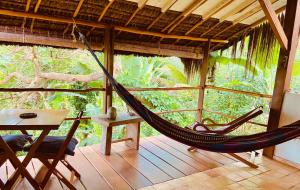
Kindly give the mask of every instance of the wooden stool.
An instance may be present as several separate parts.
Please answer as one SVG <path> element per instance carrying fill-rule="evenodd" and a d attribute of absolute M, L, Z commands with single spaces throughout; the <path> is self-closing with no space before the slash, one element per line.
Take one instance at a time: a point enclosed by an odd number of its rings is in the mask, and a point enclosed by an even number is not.
<path fill-rule="evenodd" d="M 101 152 L 105 155 L 110 155 L 111 151 L 111 144 L 114 143 L 121 142 L 125 142 L 127 146 L 129 146 L 138 150 L 139 149 L 140 129 L 140 122 L 144 120 L 141 117 L 137 116 L 130 116 L 129 114 L 125 113 L 120 113 L 122 114 L 118 114 L 116 119 L 115 120 L 111 120 L 106 118 L 101 117 L 92 117 L 92 120 L 102 126 L 102 133 Z M 112 133 L 113 127 L 119 126 L 121 125 L 125 125 L 126 127 L 125 134 L 125 138 L 112 141 Z"/>

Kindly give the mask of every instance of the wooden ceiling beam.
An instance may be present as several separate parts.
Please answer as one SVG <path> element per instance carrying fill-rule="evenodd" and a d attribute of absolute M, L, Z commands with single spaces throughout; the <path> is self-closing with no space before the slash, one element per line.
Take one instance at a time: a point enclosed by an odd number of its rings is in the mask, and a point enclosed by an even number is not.
<path fill-rule="evenodd" d="M 188 16 L 199 7 L 208 0 L 197 0 L 195 1 L 190 5 L 178 16 L 170 23 L 163 29 L 162 28 L 161 32 L 165 32 L 167 29 L 169 34 L 178 24 L 179 24 Z"/>
<path fill-rule="evenodd" d="M 224 8 L 233 2 L 233 0 L 224 0 L 222 1 L 218 4 L 211 10 L 209 10 L 207 14 L 203 15 L 202 19 L 195 25 L 189 30 L 184 34 L 187 35 L 190 33 L 194 30 L 201 25 L 215 14 L 217 13 Z"/>
<path fill-rule="evenodd" d="M 105 15 L 108 10 L 115 0 L 109 0 L 109 2 L 104 8 L 99 17 L 97 21 L 100 22 L 101 22 L 101 21 Z M 92 33 L 91 32 L 96 28 L 94 27 L 92 27 L 90 31 L 85 35 L 88 36 Z"/>
<path fill-rule="evenodd" d="M 163 38 L 174 39 L 182 39 L 194 41 L 209 41 L 217 43 L 226 43 L 229 41 L 225 40 L 213 39 L 194 37 L 190 36 L 174 35 L 166 34 L 157 32 L 153 32 L 149 31 L 136 29 L 122 26 L 109 25 L 107 24 L 96 22 L 92 22 L 80 20 L 73 20 L 75 19 L 69 18 L 65 18 L 49 16 L 36 14 L 34 13 L 29 13 L 14 11 L 4 9 L 0 9 L 0 14 L 3 15 L 17 17 L 36 19 L 49 21 L 54 22 L 62 23 L 73 24 L 74 22 L 75 21 L 77 25 L 81 25 L 86 26 L 98 28 L 105 28 L 111 26 L 115 28 L 115 30 L 122 31 L 130 33 L 146 35 L 159 37 Z"/>
<path fill-rule="evenodd" d="M 286 50 L 287 50 L 288 44 L 288 40 L 283 28 L 276 14 L 276 13 L 272 7 L 272 2 L 271 4 L 270 0 L 259 0 L 259 2 L 267 18 L 274 33 L 276 38 L 279 42 L 282 48 Z"/>
<path fill-rule="evenodd" d="M 147 54 L 155 55 L 168 56 L 172 56 L 176 55 L 176 56 L 184 58 L 199 59 L 203 59 L 202 49 L 200 48 L 196 49 L 173 45 L 163 45 L 157 46 L 157 44 L 151 43 L 142 43 L 134 42 L 137 44 L 131 44 L 127 42 L 115 42 L 114 49 L 116 50 L 128 52 Z M 38 36 L 30 34 L 20 34 L 12 33 L 0 32 L 0 41 L 10 42 L 15 43 L 19 43 L 39 45 L 44 45 L 56 47 L 71 48 L 84 48 L 84 45 L 80 42 L 74 42 L 70 39 L 65 39 L 54 37 L 50 37 Z M 104 47 L 103 48 L 103 44 L 98 44 L 100 43 L 94 44 L 92 43 L 92 50 L 102 51 Z"/>
<path fill-rule="evenodd" d="M 83 4 L 84 0 L 80 0 L 73 14 L 73 18 L 75 18 L 78 14 Z M 69 23 L 65 29 L 64 28 L 63 34 L 65 34 L 68 30 L 70 26 L 70 25 Z"/>
<path fill-rule="evenodd" d="M 38 0 L 34 9 L 34 13 L 37 13 L 38 10 L 42 1 L 43 0 Z M 34 18 L 31 23 L 30 29 L 32 33 L 33 29 L 35 20 Z"/>
<path fill-rule="evenodd" d="M 176 0 L 168 0 L 163 6 L 161 9 L 161 12 L 159 16 L 154 19 L 156 20 L 152 21 L 152 22 L 147 28 L 148 31 L 165 13 L 166 12 L 178 1 Z"/>
<path fill-rule="evenodd" d="M 125 26 L 127 26 L 132 20 L 141 9 L 144 8 L 144 7 L 146 4 L 148 0 L 140 0 L 138 3 L 138 7 L 134 12 L 126 23 Z"/>
<path fill-rule="evenodd" d="M 26 7 L 25 8 L 25 12 L 28 12 L 30 8 L 31 0 L 27 0 Z M 22 27 L 23 29 L 26 23 L 26 18 L 23 19 Z"/>

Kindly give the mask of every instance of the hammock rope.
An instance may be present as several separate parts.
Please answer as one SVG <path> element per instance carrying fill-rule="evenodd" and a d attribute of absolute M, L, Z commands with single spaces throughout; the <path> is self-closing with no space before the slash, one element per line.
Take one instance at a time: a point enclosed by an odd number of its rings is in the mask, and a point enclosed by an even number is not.
<path fill-rule="evenodd" d="M 108 79 L 114 89 L 123 101 L 128 105 L 151 126 L 159 132 L 168 137 L 187 145 L 201 149 L 215 152 L 230 153 L 235 153 L 252 151 L 272 146 L 291 140 L 300 136 L 300 121 L 294 123 L 290 125 L 267 132 L 260 133 L 252 135 L 236 136 L 200 133 L 192 130 L 180 127 L 165 120 L 154 113 L 147 108 L 112 77 L 100 61 L 83 34 L 80 32 L 79 28 L 75 26 L 75 30 L 79 33 L 79 38 L 85 45 Z"/>

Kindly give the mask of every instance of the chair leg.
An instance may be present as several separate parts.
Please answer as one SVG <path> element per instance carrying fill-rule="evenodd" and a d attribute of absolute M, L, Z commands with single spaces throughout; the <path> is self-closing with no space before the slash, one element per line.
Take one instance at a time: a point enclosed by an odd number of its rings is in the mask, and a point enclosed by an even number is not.
<path fill-rule="evenodd" d="M 71 190 L 76 190 L 76 188 L 61 174 L 58 170 L 54 169 L 53 172 L 54 175 L 62 182 Z M 53 167 L 51 163 L 47 160 L 41 159 L 39 160 L 49 169 Z"/>
<path fill-rule="evenodd" d="M 82 177 L 81 176 L 77 170 L 66 160 L 65 159 L 60 161 L 63 163 L 73 174 L 74 172 L 74 175 L 78 178 Z"/>

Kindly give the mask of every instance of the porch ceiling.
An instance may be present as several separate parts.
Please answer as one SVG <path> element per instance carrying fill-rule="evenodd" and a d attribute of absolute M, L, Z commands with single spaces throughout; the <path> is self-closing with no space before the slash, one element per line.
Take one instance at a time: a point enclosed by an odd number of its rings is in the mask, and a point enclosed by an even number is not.
<path fill-rule="evenodd" d="M 7 33 L 27 34 L 48 37 L 62 38 L 71 40 L 72 21 L 73 17 L 79 24 L 81 29 L 88 37 L 90 41 L 96 44 L 102 44 L 104 36 L 104 28 L 112 24 L 117 31 L 115 37 L 115 42 L 131 44 L 131 43 L 147 47 L 145 44 L 151 44 L 150 47 L 159 49 L 162 44 L 168 49 L 177 50 L 178 46 L 182 46 L 195 48 L 191 53 L 197 53 L 201 52 L 203 47 L 209 39 L 213 41 L 213 47 L 223 48 L 227 41 L 233 42 L 250 30 L 259 23 L 264 20 L 264 14 L 258 1 L 256 0 L 139 0 L 111 0 L 107 1 L 93 0 L 26 0 L 0 0 L 0 32 Z M 285 9 L 286 0 L 271 0 L 273 4 L 273 8 L 279 12 Z M 121 50 L 121 52 L 132 52 L 130 49 L 126 50 Z"/>

